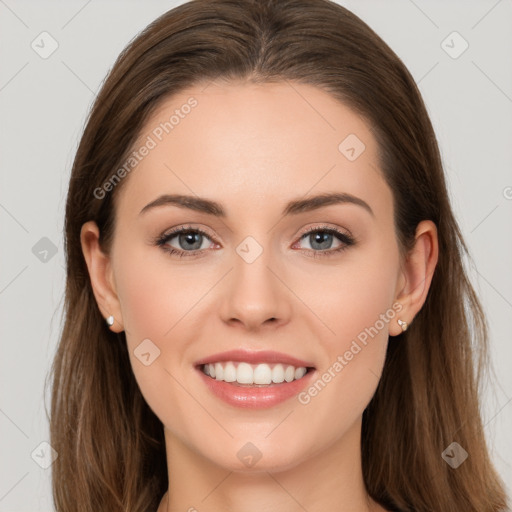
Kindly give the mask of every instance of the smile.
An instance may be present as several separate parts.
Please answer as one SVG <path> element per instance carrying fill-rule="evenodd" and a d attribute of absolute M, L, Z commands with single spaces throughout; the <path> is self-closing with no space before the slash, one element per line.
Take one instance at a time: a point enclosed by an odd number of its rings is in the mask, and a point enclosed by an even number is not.
<path fill-rule="evenodd" d="M 245 362 L 237 362 L 229 361 L 206 364 L 202 365 L 202 370 L 204 374 L 209 376 L 213 379 L 244 386 L 280 384 L 284 382 L 288 383 L 303 378 L 308 370 L 306 367 L 295 367 L 291 365 L 261 363 L 256 365 Z"/>
<path fill-rule="evenodd" d="M 205 384 L 207 392 L 225 403 L 238 408 L 255 409 L 270 408 L 286 401 L 297 395 L 312 382 L 317 372 L 312 363 L 286 354 L 272 351 L 252 351 L 239 349 L 213 355 L 196 362 L 195 367 L 201 380 Z"/>

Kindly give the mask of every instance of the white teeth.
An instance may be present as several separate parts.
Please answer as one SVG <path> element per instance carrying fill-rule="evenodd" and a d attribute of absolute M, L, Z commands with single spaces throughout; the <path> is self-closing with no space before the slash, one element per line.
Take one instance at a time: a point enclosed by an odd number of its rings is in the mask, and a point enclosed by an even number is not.
<path fill-rule="evenodd" d="M 306 368 L 302 367 L 300 367 L 295 369 L 295 373 L 294 375 L 296 380 L 302 378 L 306 373 Z"/>
<path fill-rule="evenodd" d="M 237 380 L 237 370 L 233 363 L 229 362 L 224 366 L 224 371 L 223 380 L 227 382 L 233 382 Z"/>
<path fill-rule="evenodd" d="M 218 380 L 223 380 L 223 375 L 224 373 L 222 365 L 219 363 L 215 363 L 215 378 Z"/>
<path fill-rule="evenodd" d="M 285 382 L 290 382 L 294 380 L 295 374 L 295 368 L 292 366 L 287 366 L 287 367 L 284 373 L 284 379 L 287 381 Z"/>
<path fill-rule="evenodd" d="M 272 377 L 271 375 L 272 382 L 277 383 L 282 383 L 284 380 L 284 369 L 282 365 L 281 364 L 277 364 L 272 370 Z"/>
<path fill-rule="evenodd" d="M 217 380 L 221 380 L 229 383 L 234 382 L 245 385 L 269 385 L 273 383 L 277 384 L 300 379 L 307 373 L 306 367 L 295 367 L 291 365 L 286 365 L 280 364 L 271 365 L 263 363 L 254 365 L 245 362 L 235 363 L 231 362 L 220 362 L 207 364 L 203 365 L 202 369 L 205 374 Z"/>
<path fill-rule="evenodd" d="M 272 371 L 267 364 L 259 364 L 256 368 L 253 373 L 254 381 L 255 384 L 270 384 L 272 381 Z"/>
<path fill-rule="evenodd" d="M 252 368 L 249 364 L 245 363 L 239 363 L 237 370 L 237 382 L 243 384 L 253 384 L 254 380 L 253 379 L 253 372 Z"/>

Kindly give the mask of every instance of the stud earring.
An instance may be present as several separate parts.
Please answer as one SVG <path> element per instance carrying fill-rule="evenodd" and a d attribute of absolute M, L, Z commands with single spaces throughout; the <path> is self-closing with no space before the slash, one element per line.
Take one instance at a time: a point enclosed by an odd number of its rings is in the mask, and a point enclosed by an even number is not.
<path fill-rule="evenodd" d="M 397 321 L 400 326 L 401 327 L 403 332 L 407 331 L 408 325 L 406 322 L 399 319 Z"/>
<path fill-rule="evenodd" d="M 114 323 L 114 316 L 110 315 L 106 320 L 106 322 L 108 326 L 112 326 Z"/>

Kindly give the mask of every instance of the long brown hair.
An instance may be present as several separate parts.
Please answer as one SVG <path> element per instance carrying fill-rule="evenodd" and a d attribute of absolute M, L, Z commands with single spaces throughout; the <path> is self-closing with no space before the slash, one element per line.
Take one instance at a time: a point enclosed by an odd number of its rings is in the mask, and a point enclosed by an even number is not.
<path fill-rule="evenodd" d="M 350 11 L 328 0 L 192 0 L 165 13 L 138 35 L 120 55 L 102 87 L 91 110 L 73 165 L 67 200 L 65 226 L 67 274 L 63 331 L 52 368 L 51 444 L 59 455 L 52 467 L 54 500 L 57 512 L 155 511 L 168 483 L 163 426 L 142 397 L 132 372 L 124 333 L 114 334 L 108 329 L 94 299 L 80 243 L 80 226 L 92 219 L 100 226 L 102 248 L 108 251 L 115 225 L 115 197 L 129 176 L 101 198 L 94 192 L 109 180 L 130 153 L 144 123 L 162 100 L 193 85 L 217 78 L 262 83 L 289 81 L 319 86 L 369 121 L 380 148 L 380 168 L 393 193 L 396 235 L 403 254 L 412 246 L 417 224 L 426 218 L 436 223 L 439 240 L 439 258 L 426 302 L 408 330 L 391 341 L 378 389 L 364 413 L 361 450 L 365 484 L 370 495 L 385 507 L 420 512 L 497 512 L 506 508 L 504 487 L 489 458 L 479 408 L 482 377 L 488 365 L 488 329 L 482 308 L 463 266 L 468 252 L 450 205 L 437 141 L 419 90 L 403 63 L 372 29 Z M 468 452 L 469 458 L 455 470 L 440 455 L 454 441 Z"/>

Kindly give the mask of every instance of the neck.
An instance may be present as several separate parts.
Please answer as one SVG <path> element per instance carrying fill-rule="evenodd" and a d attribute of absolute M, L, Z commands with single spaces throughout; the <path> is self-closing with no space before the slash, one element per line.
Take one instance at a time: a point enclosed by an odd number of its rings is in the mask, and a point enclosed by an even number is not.
<path fill-rule="evenodd" d="M 191 450 L 165 428 L 165 433 L 169 481 L 169 491 L 162 500 L 158 512 L 185 511 L 193 512 L 206 509 L 210 512 L 224 512 L 228 510 L 242 510 L 246 512 L 258 512 L 265 510 L 284 512 L 331 512 L 369 512 L 384 510 L 367 497 L 362 474 L 360 447 L 361 422 L 357 421 L 342 438 L 324 450 L 285 468 L 256 467 L 248 471 L 242 472 L 220 467 L 196 452 Z"/>

